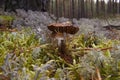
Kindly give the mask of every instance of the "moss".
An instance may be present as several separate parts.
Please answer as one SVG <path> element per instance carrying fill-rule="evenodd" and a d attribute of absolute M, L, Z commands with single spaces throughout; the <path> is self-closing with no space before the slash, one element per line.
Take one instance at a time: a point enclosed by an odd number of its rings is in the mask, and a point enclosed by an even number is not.
<path fill-rule="evenodd" d="M 72 55 L 73 61 L 73 63 L 71 64 L 66 62 L 65 59 L 61 58 L 58 54 L 58 50 L 57 46 L 54 45 L 56 44 L 48 43 L 44 43 L 46 44 L 41 43 L 39 39 L 34 36 L 37 36 L 33 33 L 30 33 L 30 30 L 26 30 L 15 32 L 11 32 L 3 31 L 5 32 L 0 32 L 0 66 L 4 67 L 5 70 L 6 68 L 6 72 L 8 72 L 12 71 L 11 74 L 14 74 L 14 69 L 19 76 L 15 78 L 17 80 L 17 78 L 20 78 L 21 80 L 25 79 L 29 80 L 33 80 L 33 79 L 37 74 L 38 78 L 41 78 L 48 79 L 52 78 L 64 80 L 62 79 L 75 80 L 82 78 L 82 77 L 86 80 L 90 80 L 92 75 L 94 75 L 96 66 L 100 71 L 100 72 L 102 79 L 111 80 L 118 80 L 116 79 L 120 77 L 119 75 L 120 65 L 120 58 L 114 58 L 111 54 L 111 53 L 115 55 L 118 54 L 120 49 L 115 49 L 120 43 L 119 41 L 110 40 L 106 39 L 99 39 L 99 38 L 94 36 L 94 35 L 87 35 L 82 34 L 71 39 L 72 40 L 67 41 L 67 45 L 66 45 L 68 52 L 68 54 Z M 13 54 L 10 58 L 6 59 L 6 55 L 9 55 L 10 53 Z M 1 72 L 2 73 L 4 73 L 3 69 Z M 63 58 L 66 58 L 70 56 L 67 56 Z M 113 75 L 113 72 L 115 72 L 115 75 Z M 84 56 L 79 56 L 82 54 Z M 52 62 L 52 63 L 50 62 L 51 60 Z M 10 68 L 10 69 L 7 68 L 11 67 Z M 16 70 L 17 68 L 18 70 L 18 71 Z M 112 51 L 111 49 L 112 46 Z M 46 74 L 41 74 L 44 73 Z M 110 77 L 108 76 L 111 75 Z M 53 64 L 54 62 L 54 66 Z"/>
<path fill-rule="evenodd" d="M 10 27 L 14 19 L 14 17 L 12 16 L 0 15 L 0 24 L 1 24 L 7 27 Z"/>

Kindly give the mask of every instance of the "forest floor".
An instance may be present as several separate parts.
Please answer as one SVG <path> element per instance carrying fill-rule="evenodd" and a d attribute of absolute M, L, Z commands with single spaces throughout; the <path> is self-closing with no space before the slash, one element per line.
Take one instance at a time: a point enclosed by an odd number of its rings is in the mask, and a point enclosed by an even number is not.
<path fill-rule="evenodd" d="M 28 10 L 27 12 L 23 10 L 16 10 L 16 13 L 11 12 L 0 12 L 1 16 L 0 17 L 0 22 L 2 22 L 2 19 L 9 20 L 8 23 L 13 27 L 11 28 L 17 28 L 17 32 L 7 31 L 0 31 L 0 80 L 54 80 L 120 80 L 120 27 L 120 19 L 119 17 L 115 18 L 103 19 L 93 18 L 95 19 L 90 19 L 82 18 L 78 20 L 76 19 L 70 19 L 62 17 L 58 19 L 53 15 L 51 15 L 45 12 L 34 11 Z M 61 44 L 61 47 L 64 53 L 63 54 L 59 51 L 59 47 L 54 40 L 50 42 L 48 38 L 51 32 L 48 30 L 47 26 L 52 23 L 56 22 L 56 19 L 58 21 L 57 22 L 61 22 L 72 21 L 74 26 L 79 27 L 79 31 L 78 32 L 74 37 L 69 38 L 67 38 L 71 40 L 66 40 L 65 46 Z M 119 26 L 119 27 L 103 27 L 108 25 L 112 25 Z M 33 28 L 31 29 L 24 29 L 22 28 Z M 6 17 L 2 15 L 6 15 L 8 17 Z M 14 21 L 10 22 L 9 21 L 13 20 Z M 10 17 L 8 16 L 12 16 L 12 18 Z"/>

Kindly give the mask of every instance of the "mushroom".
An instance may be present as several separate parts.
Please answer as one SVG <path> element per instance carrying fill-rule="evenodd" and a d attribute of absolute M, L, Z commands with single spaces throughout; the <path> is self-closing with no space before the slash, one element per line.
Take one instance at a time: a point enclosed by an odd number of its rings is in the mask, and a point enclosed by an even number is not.
<path fill-rule="evenodd" d="M 79 30 L 79 28 L 74 26 L 73 25 L 71 22 L 67 21 L 68 22 L 58 23 L 53 23 L 47 26 L 50 31 L 52 31 L 52 32 L 51 36 L 56 39 L 58 40 L 58 46 L 60 42 L 62 40 L 64 40 L 65 35 L 63 34 L 74 34 L 78 32 Z"/>
<path fill-rule="evenodd" d="M 69 22 L 57 23 L 53 23 L 47 26 L 50 31 L 52 31 L 52 34 L 51 35 L 53 38 L 58 40 L 58 51 L 59 51 L 61 56 L 66 59 L 67 58 L 62 56 L 69 56 L 67 59 L 69 60 L 66 62 L 71 62 L 72 60 L 71 56 L 67 55 L 66 52 L 66 45 L 64 39 L 65 41 L 65 34 L 71 34 L 72 35 L 78 32 L 79 30 L 79 28 L 74 26 L 73 25 L 72 23 L 68 21 Z"/>

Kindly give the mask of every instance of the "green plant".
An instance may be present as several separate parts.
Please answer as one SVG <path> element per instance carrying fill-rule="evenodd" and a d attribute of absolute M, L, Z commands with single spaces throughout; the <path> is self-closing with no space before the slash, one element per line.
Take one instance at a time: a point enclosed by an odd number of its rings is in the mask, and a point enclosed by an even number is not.
<path fill-rule="evenodd" d="M 3 74 L 9 77 L 13 80 L 25 80 L 23 79 L 31 80 L 35 79 L 36 80 L 42 79 L 47 80 L 51 79 L 60 80 L 58 79 L 65 80 L 65 79 L 72 80 L 81 80 L 79 79 L 90 80 L 93 76 L 97 75 L 96 68 L 98 69 L 102 79 L 105 80 L 119 80 L 120 76 L 120 71 L 119 73 L 120 67 L 120 55 L 119 57 L 120 51 L 120 41 L 107 39 L 105 38 L 101 39 L 96 36 L 92 35 L 86 35 L 82 34 L 77 36 L 75 36 L 71 39 L 67 41 L 66 46 L 67 53 L 72 56 L 73 63 L 69 63 L 67 62 L 62 58 L 58 55 L 58 49 L 56 45 L 49 43 L 42 43 L 41 41 L 41 37 L 37 37 L 36 39 L 36 34 L 34 33 L 29 29 L 24 29 L 24 30 L 16 32 L 2 31 L 0 33 L 0 67 L 1 69 L 0 74 Z"/>
<path fill-rule="evenodd" d="M 14 17 L 13 16 L 1 15 L 0 16 L 0 24 L 1 24 L 9 28 L 11 25 L 14 19 Z"/>

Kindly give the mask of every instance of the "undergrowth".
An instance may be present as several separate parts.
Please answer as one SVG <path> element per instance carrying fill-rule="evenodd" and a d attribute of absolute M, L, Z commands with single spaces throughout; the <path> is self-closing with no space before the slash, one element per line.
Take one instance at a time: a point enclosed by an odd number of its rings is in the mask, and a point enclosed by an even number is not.
<path fill-rule="evenodd" d="M 0 24 L 1 24 L 7 27 L 10 27 L 14 19 L 14 17 L 12 16 L 4 15 L 0 15 Z"/>
<path fill-rule="evenodd" d="M 15 32 L 3 31 L 0 32 L 0 68 L 1 68 L 0 72 L 3 76 L 7 76 L 12 80 L 101 80 L 99 79 L 106 80 L 119 80 L 120 78 L 120 42 L 117 40 L 112 40 L 104 38 L 99 38 L 96 36 L 92 34 L 88 35 L 81 34 L 70 39 L 66 41 L 66 51 L 72 56 L 73 62 L 72 64 L 67 62 L 62 58 L 58 55 L 58 50 L 57 46 L 51 43 L 47 42 L 48 43 L 43 43 L 41 38 L 36 37 L 36 36 L 37 35 L 30 30 L 26 29 L 24 30 Z"/>

